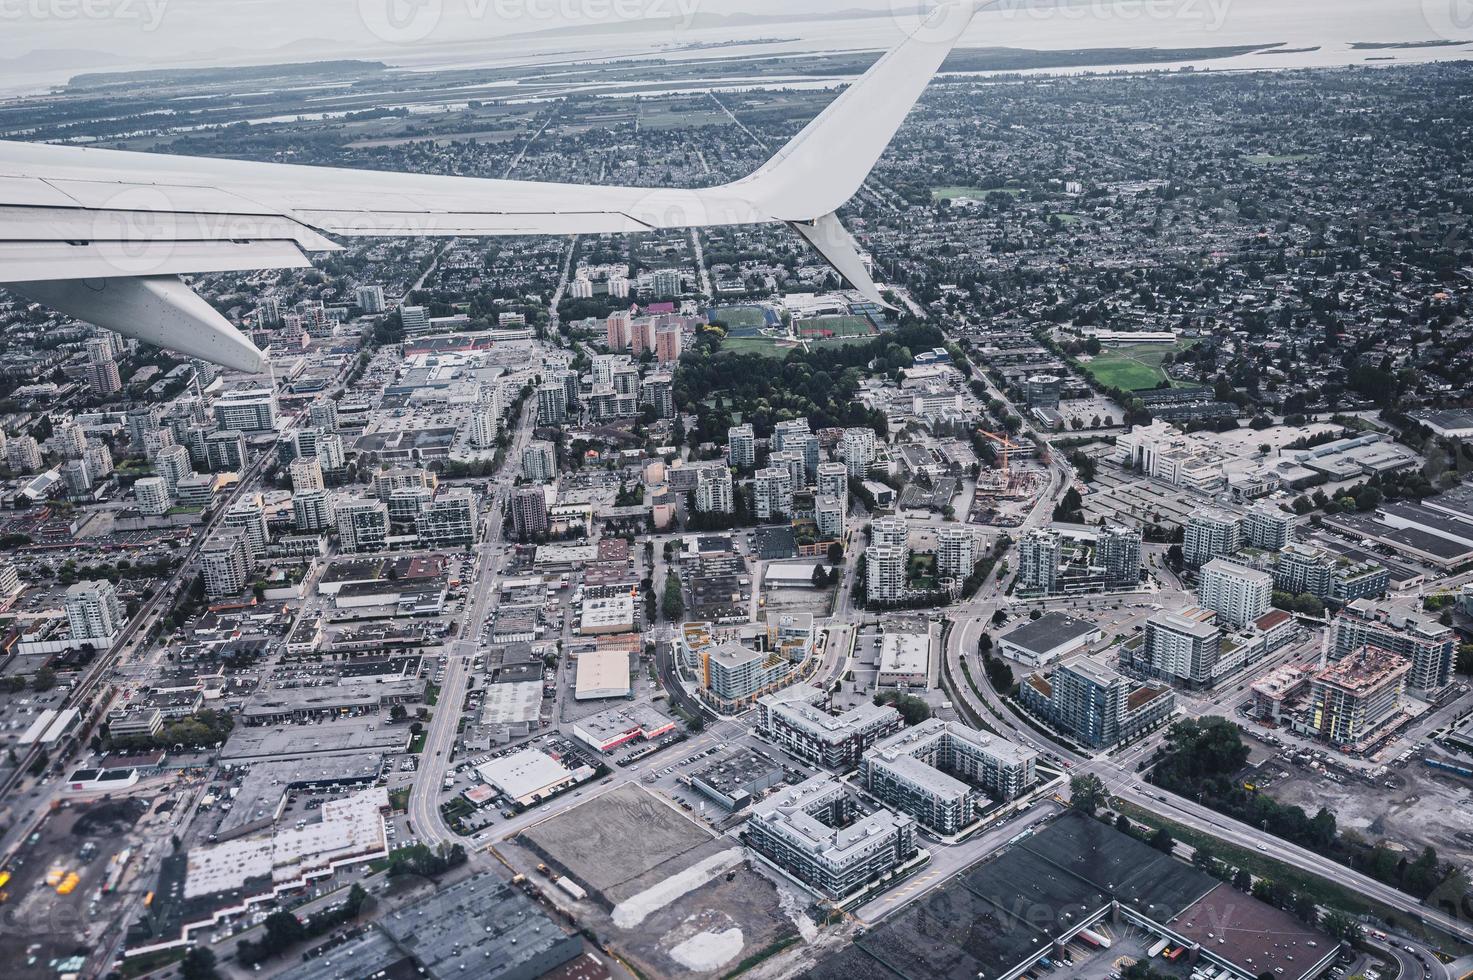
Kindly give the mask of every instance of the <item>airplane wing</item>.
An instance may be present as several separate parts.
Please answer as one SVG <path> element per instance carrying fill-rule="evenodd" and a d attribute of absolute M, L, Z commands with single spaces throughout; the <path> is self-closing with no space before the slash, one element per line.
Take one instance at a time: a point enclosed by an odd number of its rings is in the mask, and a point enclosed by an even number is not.
<path fill-rule="evenodd" d="M 263 371 L 266 360 L 244 336 L 183 284 L 179 275 L 309 266 L 305 253 L 341 250 L 330 236 L 474 236 L 626 233 L 655 229 L 783 222 L 792 226 L 866 297 L 879 303 L 879 293 L 834 212 L 857 192 L 913 105 L 983 1 L 961 0 L 938 7 L 914 34 L 887 53 L 762 167 L 748 177 L 719 187 L 692 190 L 563 184 L 275 164 L 0 141 L 0 283 L 45 305 L 109 329 L 239 370 Z"/>

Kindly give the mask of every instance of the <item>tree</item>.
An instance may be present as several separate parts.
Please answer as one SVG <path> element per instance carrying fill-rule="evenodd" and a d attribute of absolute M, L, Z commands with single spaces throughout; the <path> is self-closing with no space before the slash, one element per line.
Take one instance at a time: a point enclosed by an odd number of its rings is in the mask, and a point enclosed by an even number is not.
<path fill-rule="evenodd" d="M 389 715 L 391 721 L 395 723 L 403 722 L 407 717 L 407 708 L 402 704 L 395 704 L 390 708 Z"/>
<path fill-rule="evenodd" d="M 1169 832 L 1163 827 L 1156 830 L 1149 839 L 1150 846 L 1166 854 L 1171 854 L 1175 847 L 1175 840 Z"/>
<path fill-rule="evenodd" d="M 51 689 L 55 686 L 57 679 L 56 672 L 48 666 L 42 666 L 33 676 L 31 684 L 33 691 L 46 691 Z"/>
<path fill-rule="evenodd" d="M 842 544 L 836 541 L 830 544 L 827 550 L 827 558 L 831 566 L 838 566 L 843 562 L 844 554 L 844 550 Z"/>
<path fill-rule="evenodd" d="M 1086 774 L 1072 777 L 1070 781 L 1071 806 L 1092 816 L 1103 806 L 1108 805 L 1109 795 L 1103 782 L 1096 774 Z"/>
<path fill-rule="evenodd" d="M 664 584 L 661 606 L 664 617 L 671 622 L 680 620 L 683 616 L 684 610 L 681 579 L 678 573 L 673 570 L 667 574 Z"/>
<path fill-rule="evenodd" d="M 180 976 L 187 980 L 216 980 L 219 976 L 216 967 L 216 958 L 213 952 L 207 947 L 195 946 L 186 953 L 180 964 Z"/>
<path fill-rule="evenodd" d="M 1333 937 L 1354 945 L 1360 943 L 1364 936 L 1364 929 L 1361 923 L 1346 913 L 1337 909 L 1330 909 L 1325 914 L 1320 924 L 1324 931 Z"/>

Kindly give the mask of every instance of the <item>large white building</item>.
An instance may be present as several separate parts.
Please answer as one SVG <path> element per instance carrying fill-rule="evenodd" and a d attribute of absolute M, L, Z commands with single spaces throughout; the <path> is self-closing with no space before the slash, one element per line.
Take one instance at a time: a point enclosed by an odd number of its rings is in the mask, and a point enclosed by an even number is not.
<path fill-rule="evenodd" d="M 876 456 L 876 442 L 874 430 L 866 428 L 849 428 L 844 431 L 840 446 L 840 451 L 850 478 L 863 480 L 867 475 L 869 468 Z"/>
<path fill-rule="evenodd" d="M 341 549 L 345 552 L 362 552 L 380 550 L 386 546 L 389 528 L 388 507 L 381 500 L 352 499 L 338 503 L 334 508 Z"/>
<path fill-rule="evenodd" d="M 793 508 L 793 486 L 791 473 L 786 466 L 762 468 L 755 473 L 753 484 L 753 511 L 756 518 L 764 520 L 776 517 L 791 516 Z"/>
<path fill-rule="evenodd" d="M 871 535 L 872 543 L 877 546 L 904 548 L 908 547 L 908 527 L 904 518 L 898 517 L 885 517 L 874 520 L 871 525 Z"/>
<path fill-rule="evenodd" d="M 817 469 L 817 493 L 821 495 L 829 495 L 847 501 L 849 476 L 847 466 L 841 462 L 821 462 Z"/>
<path fill-rule="evenodd" d="M 323 533 L 335 525 L 334 507 L 333 500 L 326 490 L 317 489 L 293 494 L 293 514 L 295 526 L 301 530 L 314 533 Z"/>
<path fill-rule="evenodd" d="M 249 560 L 254 563 L 264 559 L 270 540 L 263 499 L 259 493 L 247 495 L 227 509 L 222 522 L 225 528 L 242 530 L 246 538 L 245 545 Z"/>
<path fill-rule="evenodd" d="M 1270 573 L 1241 566 L 1222 559 L 1216 559 L 1201 568 L 1198 587 L 1200 605 L 1217 613 L 1222 621 L 1238 629 L 1244 628 L 1266 614 L 1272 606 L 1273 577 Z"/>
<path fill-rule="evenodd" d="M 976 562 L 976 536 L 971 529 L 963 527 L 943 527 L 938 534 L 938 546 L 936 564 L 938 578 L 949 578 L 962 581 L 969 577 Z"/>
<path fill-rule="evenodd" d="M 728 447 L 729 461 L 732 467 L 740 471 L 752 470 L 755 466 L 756 456 L 754 429 L 749 423 L 729 428 L 728 435 Z"/>
<path fill-rule="evenodd" d="M 124 607 L 113 585 L 106 580 L 77 582 L 69 587 L 64 597 L 64 606 L 72 639 L 79 642 L 110 643 L 126 622 Z"/>
<path fill-rule="evenodd" d="M 245 535 L 239 531 L 228 530 L 211 539 L 202 549 L 200 557 L 201 571 L 207 597 L 214 599 L 238 596 L 244 591 L 250 574 L 250 565 L 245 546 Z"/>
<path fill-rule="evenodd" d="M 887 545 L 875 545 L 866 549 L 866 596 L 868 601 L 886 603 L 896 602 L 904 598 L 906 590 L 908 554 L 907 548 Z"/>
<path fill-rule="evenodd" d="M 468 547 L 476 541 L 478 528 L 478 512 L 474 492 L 466 487 L 457 487 L 446 492 L 426 505 L 416 517 L 416 530 L 422 544 L 434 547 Z"/>
<path fill-rule="evenodd" d="M 1158 421 L 1146 426 L 1135 426 L 1131 432 L 1116 437 L 1116 461 L 1126 468 L 1140 471 L 1153 478 L 1181 487 L 1212 494 L 1226 485 L 1220 454 L 1194 437 L 1182 434 L 1167 422 Z"/>
<path fill-rule="evenodd" d="M 522 459 L 522 477 L 535 483 L 549 483 L 557 476 L 556 449 L 552 442 L 538 440 L 530 443 Z"/>
<path fill-rule="evenodd" d="M 846 502 L 844 498 L 820 493 L 815 499 L 815 516 L 819 537 L 825 540 L 842 540 L 846 532 Z"/>
<path fill-rule="evenodd" d="M 164 480 L 158 477 L 144 477 L 135 482 L 134 491 L 139 511 L 146 516 L 161 516 L 167 513 L 170 508 L 170 491 Z"/>
<path fill-rule="evenodd" d="M 277 417 L 274 394 L 269 389 L 251 388 L 227 393 L 216 400 L 213 407 L 215 418 L 221 429 L 246 433 L 268 432 L 276 429 Z"/>
<path fill-rule="evenodd" d="M 695 505 L 697 512 L 731 514 L 735 509 L 734 490 L 732 473 L 726 466 L 702 468 L 698 475 L 695 496 Z"/>
<path fill-rule="evenodd" d="M 1243 524 L 1241 516 L 1228 511 L 1204 507 L 1190 514 L 1184 530 L 1183 559 L 1187 567 L 1198 568 L 1219 557 L 1236 553 L 1241 548 Z"/>

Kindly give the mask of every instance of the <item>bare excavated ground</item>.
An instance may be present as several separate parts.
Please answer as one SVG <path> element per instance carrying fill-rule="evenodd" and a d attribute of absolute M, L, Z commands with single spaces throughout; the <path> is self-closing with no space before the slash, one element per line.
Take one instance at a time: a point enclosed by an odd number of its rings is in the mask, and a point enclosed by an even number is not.
<path fill-rule="evenodd" d="M 1473 858 L 1473 782 L 1439 774 L 1414 764 L 1393 771 L 1386 777 L 1397 785 L 1394 789 L 1353 780 L 1342 784 L 1293 769 L 1270 786 L 1269 794 L 1281 803 L 1299 806 L 1312 816 L 1322 805 L 1335 815 L 1340 829 L 1356 831 L 1372 843 L 1385 841 L 1417 852 L 1429 844 L 1444 858 L 1466 863 Z"/>

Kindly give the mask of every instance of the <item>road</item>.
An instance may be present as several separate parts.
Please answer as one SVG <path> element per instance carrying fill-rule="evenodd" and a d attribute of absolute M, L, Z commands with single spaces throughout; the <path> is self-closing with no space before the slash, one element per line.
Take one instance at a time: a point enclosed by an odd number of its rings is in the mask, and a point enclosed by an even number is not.
<path fill-rule="evenodd" d="M 855 918 L 867 925 L 872 925 L 935 888 L 944 884 L 982 858 L 999 850 L 1015 837 L 1062 812 L 1063 806 L 1046 799 L 1010 819 L 1002 822 L 969 840 L 955 846 L 936 846 L 934 842 L 922 841 L 932 853 L 929 863 L 911 879 L 887 891 L 879 897 L 855 910 Z"/>
<path fill-rule="evenodd" d="M 503 510 L 509 497 L 512 480 L 506 467 L 519 464 L 532 436 L 535 404 L 530 398 L 523 406 L 500 470 L 494 476 L 494 501 L 489 513 L 481 515 L 484 531 L 477 555 L 472 594 L 467 602 L 459 638 L 447 646 L 440 693 L 428 729 L 408 802 L 408 817 L 414 833 L 421 842 L 431 846 L 459 841 L 460 837 L 446 825 L 440 812 L 444 773 L 451 765 L 468 684 L 470 667 L 477 651 L 479 630 L 498 592 L 503 552 L 504 525 Z"/>

